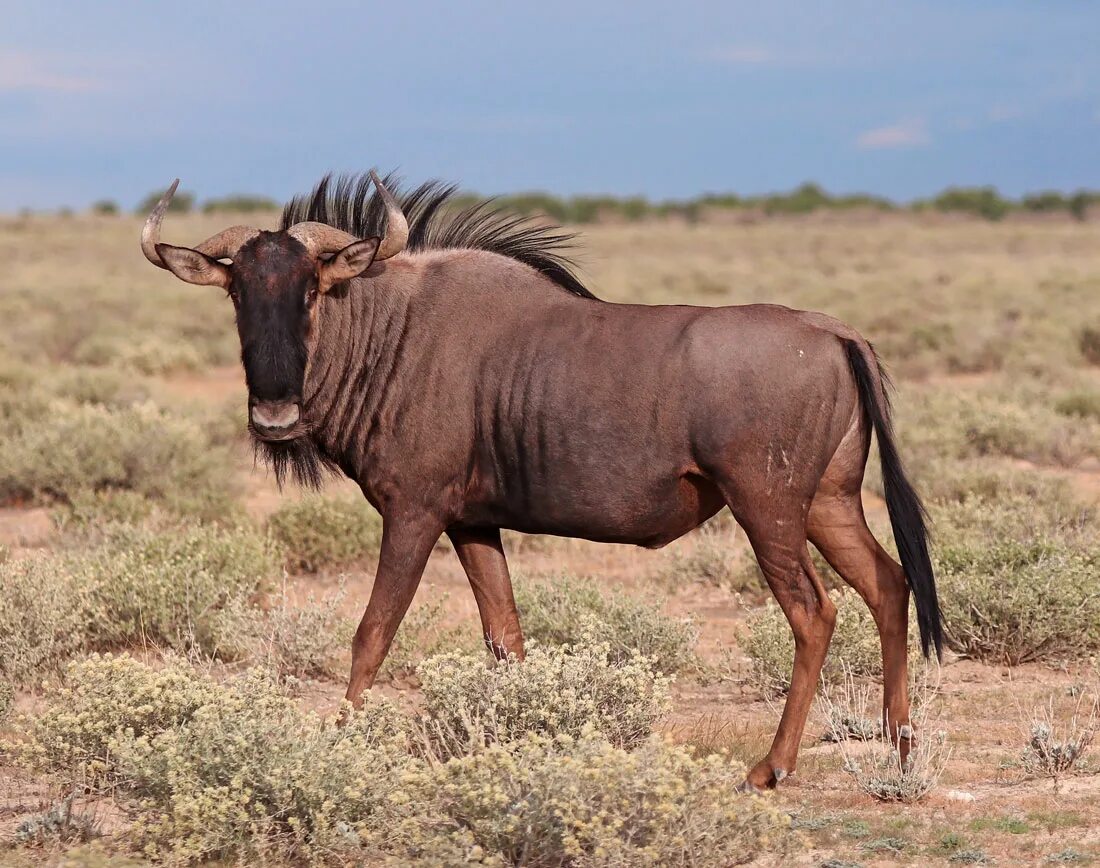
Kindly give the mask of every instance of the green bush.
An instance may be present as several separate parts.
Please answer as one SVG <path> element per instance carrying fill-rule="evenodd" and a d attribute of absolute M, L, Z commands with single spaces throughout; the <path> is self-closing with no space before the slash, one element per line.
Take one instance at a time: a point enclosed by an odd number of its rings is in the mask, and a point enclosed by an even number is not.
<path fill-rule="evenodd" d="M 231 657 L 241 646 L 241 638 L 227 613 L 249 605 L 252 596 L 275 572 L 280 558 L 268 538 L 246 528 L 229 529 L 199 525 L 170 526 L 160 530 L 122 525 L 105 528 L 102 539 L 87 551 L 69 551 L 0 563 L 0 676 L 21 685 L 54 671 L 73 655 L 84 650 L 103 650 L 144 643 Z"/>
<path fill-rule="evenodd" d="M 42 674 L 56 669 L 85 645 L 86 621 L 81 589 L 77 586 L 67 568 L 56 558 L 39 555 L 0 563 L 0 680 L 19 685 L 29 684 Z"/>
<path fill-rule="evenodd" d="M 168 213 L 175 213 L 180 214 L 189 212 L 194 208 L 195 196 L 191 192 L 177 190 L 168 207 Z M 163 189 L 149 193 L 140 201 L 135 210 L 136 215 L 146 216 L 157 204 L 164 192 Z"/>
<path fill-rule="evenodd" d="M 345 590 L 342 584 L 337 591 L 318 599 L 311 592 L 304 601 L 294 604 L 288 596 L 285 588 L 262 609 L 243 596 L 237 596 L 226 606 L 220 619 L 218 631 L 226 648 L 222 652 L 235 659 L 244 659 L 278 679 L 329 678 L 345 668 L 339 659 L 349 647 L 355 625 L 340 614 L 340 606 L 345 596 Z"/>
<path fill-rule="evenodd" d="M 124 526 L 110 530 L 106 543 L 74 561 L 74 578 L 85 593 L 88 644 L 99 649 L 146 641 L 182 650 L 194 649 L 209 655 L 232 648 L 236 640 L 225 628 L 224 610 L 232 603 L 248 599 L 278 572 L 279 552 L 266 537 L 245 527 L 231 529 L 200 525 L 182 526 L 160 531 Z"/>
<path fill-rule="evenodd" d="M 1091 511 L 1054 498 L 1045 502 L 1023 495 L 999 499 L 972 496 L 937 509 L 937 534 L 933 551 L 949 645 L 960 654 L 989 662 L 1006 664 L 1074 658 L 1100 650 L 1100 597 L 1096 592 L 1096 577 L 1100 568 L 1100 545 L 1094 529 L 1095 517 Z"/>
<path fill-rule="evenodd" d="M 430 658 L 417 667 L 423 693 L 423 720 L 430 735 L 451 752 L 462 753 L 486 733 L 492 741 L 511 741 L 527 733 L 577 736 L 591 728 L 616 745 L 629 747 L 645 740 L 670 707 L 669 679 L 653 670 L 652 661 L 640 656 L 620 662 L 612 659 L 608 644 L 578 647 L 533 645 L 523 663 L 513 659 L 488 663 L 479 655 L 452 653 Z"/>
<path fill-rule="evenodd" d="M 220 198 L 208 200 L 203 203 L 202 210 L 205 214 L 220 213 L 249 213 L 279 211 L 281 207 L 279 203 L 269 197 L 247 194 L 234 194 Z"/>
<path fill-rule="evenodd" d="M 287 550 L 289 564 L 292 569 L 313 572 L 329 567 L 342 565 L 367 557 L 377 556 L 381 538 L 381 518 L 365 500 L 348 500 L 313 496 L 285 503 L 269 518 L 269 528 L 272 534 Z"/>
<path fill-rule="evenodd" d="M 378 676 L 380 680 L 394 682 L 407 680 L 415 676 L 419 664 L 426 659 L 450 651 L 461 651 L 476 654 L 485 650 L 483 645 L 472 632 L 467 634 L 455 627 L 444 627 L 443 622 L 446 611 L 447 594 L 440 594 L 430 601 L 413 607 L 403 619 Z"/>
<path fill-rule="evenodd" d="M 593 735 L 548 737 L 528 733 L 512 744 L 496 743 L 469 756 L 453 759 L 438 768 L 434 784 L 437 809 L 457 827 L 450 833 L 455 851 L 471 853 L 471 845 L 509 865 L 546 866 L 578 865 L 597 866 L 662 865 L 726 866 L 748 862 L 764 852 L 785 852 L 795 841 L 788 833 L 790 820 L 764 799 L 737 794 L 745 770 L 723 756 L 694 759 L 685 748 L 669 746 L 654 738 L 629 753 Z"/>
<path fill-rule="evenodd" d="M 866 605 L 859 596 L 851 592 L 833 592 L 831 596 L 838 609 L 837 623 L 822 672 L 822 680 L 831 684 L 842 683 L 849 673 L 858 676 L 881 676 L 881 648 L 876 625 Z M 743 650 L 752 663 L 753 679 L 765 694 L 785 693 L 789 688 L 794 656 L 794 640 L 787 619 L 778 605 L 771 600 L 749 620 Z"/>
<path fill-rule="evenodd" d="M 940 211 L 951 212 L 961 212 L 991 220 L 1000 220 L 1012 209 L 1012 203 L 999 195 L 994 187 L 963 188 L 953 187 L 945 190 L 932 200 L 933 207 Z"/>
<path fill-rule="evenodd" d="M 736 549 L 734 534 L 729 525 L 708 523 L 699 528 L 691 537 L 691 546 L 687 552 L 676 554 L 669 565 L 661 573 L 661 581 L 674 591 L 687 583 L 699 583 L 730 590 L 736 593 L 758 593 L 766 590 L 766 584 L 752 555 Z"/>
<path fill-rule="evenodd" d="M 698 633 L 690 620 L 672 618 L 666 615 L 650 600 L 630 596 L 619 589 L 604 594 L 593 580 L 575 577 L 564 573 L 545 577 L 538 582 L 517 576 L 515 595 L 523 631 L 527 638 L 544 644 L 573 645 L 594 637 L 608 645 L 614 660 L 629 660 L 636 652 L 651 659 L 659 673 L 673 673 L 695 661 L 693 650 Z"/>
<path fill-rule="evenodd" d="M 214 447 L 201 426 L 194 420 L 173 416 L 147 402 L 122 409 L 58 399 L 47 402 L 40 414 L 12 415 L 0 409 L 8 422 L 7 441 L 0 457 L 0 500 L 71 503 L 81 493 L 115 489 L 136 491 L 176 511 L 217 519 L 230 510 L 233 474 L 228 450 Z"/>
<path fill-rule="evenodd" d="M 634 753 L 621 749 L 587 726 L 578 735 L 517 732 L 514 742 L 478 738 L 464 756 L 424 754 L 413 737 L 417 728 L 385 701 L 373 700 L 341 729 L 300 708 L 274 682 L 253 673 L 220 684 L 176 659 L 156 669 L 126 657 L 94 657 L 70 667 L 66 679 L 22 740 L 11 746 L 13 758 L 22 765 L 115 793 L 133 823 L 115 834 L 155 861 L 194 862 L 213 859 L 301 864 L 525 864 L 530 866 L 668 864 L 726 866 L 763 851 L 784 852 L 793 844 L 788 818 L 763 799 L 736 792 L 745 770 L 722 755 L 698 759 L 655 738 L 640 739 Z"/>
<path fill-rule="evenodd" d="M 299 709 L 274 683 L 254 673 L 221 685 L 176 661 L 158 671 L 125 657 L 92 658 L 73 666 L 50 708 L 32 722 L 31 736 L 16 749 L 22 764 L 115 788 L 130 802 L 138 821 L 129 834 L 149 857 L 185 862 L 221 857 L 278 856 L 302 862 L 341 862 L 399 834 L 398 821 L 419 807 L 420 785 L 397 712 L 380 701 L 351 716 L 347 725 L 338 729 Z"/>

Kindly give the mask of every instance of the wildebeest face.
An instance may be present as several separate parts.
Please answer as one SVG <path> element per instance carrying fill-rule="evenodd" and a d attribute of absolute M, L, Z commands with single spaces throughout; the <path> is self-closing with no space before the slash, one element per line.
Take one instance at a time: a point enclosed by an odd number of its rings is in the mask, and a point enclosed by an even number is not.
<path fill-rule="evenodd" d="M 249 397 L 249 422 L 252 433 L 262 441 L 286 441 L 302 435 L 308 428 L 301 411 L 307 359 L 307 340 L 313 319 L 312 314 L 319 297 L 338 284 L 361 274 L 372 264 L 381 239 L 375 238 L 352 242 L 327 259 L 315 254 L 291 231 L 274 232 L 255 231 L 233 254 L 229 265 L 198 251 L 159 243 L 155 248 L 164 263 L 177 277 L 189 282 L 223 286 L 234 304 Z"/>
<path fill-rule="evenodd" d="M 184 282 L 224 287 L 234 304 L 249 395 L 249 429 L 256 440 L 259 454 L 272 465 L 280 485 L 288 467 L 300 483 L 319 487 L 327 461 L 309 433 L 311 427 L 303 411 L 303 397 L 309 345 L 324 339 L 324 335 L 311 336 L 318 300 L 334 286 L 363 274 L 374 262 L 391 258 L 404 250 L 409 238 L 409 225 L 398 203 L 373 170 L 370 174 L 386 212 L 386 236 L 360 239 L 325 223 L 301 221 L 275 233 L 236 225 L 207 239 L 192 249 L 160 243 L 161 225 L 179 181 L 174 181 L 148 216 L 141 235 L 141 251 L 152 264 L 169 270 Z"/>

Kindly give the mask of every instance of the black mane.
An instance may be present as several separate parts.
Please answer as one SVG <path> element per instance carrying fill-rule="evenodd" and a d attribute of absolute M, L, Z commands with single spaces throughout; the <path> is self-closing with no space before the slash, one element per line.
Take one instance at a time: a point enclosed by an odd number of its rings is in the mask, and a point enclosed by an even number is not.
<path fill-rule="evenodd" d="M 587 298 L 596 298 L 573 273 L 574 263 L 563 254 L 575 236 L 560 228 L 496 209 L 491 199 L 455 211 L 452 201 L 458 186 L 434 181 L 423 184 L 408 193 L 397 189 L 393 174 L 383 179 L 386 187 L 394 193 L 409 223 L 408 250 L 478 249 L 506 256 L 530 266 L 570 293 Z M 293 197 L 283 209 L 280 228 L 284 230 L 298 222 L 311 221 L 327 224 L 361 238 L 384 235 L 384 207 L 367 173 L 355 175 L 325 176 L 309 195 Z"/>

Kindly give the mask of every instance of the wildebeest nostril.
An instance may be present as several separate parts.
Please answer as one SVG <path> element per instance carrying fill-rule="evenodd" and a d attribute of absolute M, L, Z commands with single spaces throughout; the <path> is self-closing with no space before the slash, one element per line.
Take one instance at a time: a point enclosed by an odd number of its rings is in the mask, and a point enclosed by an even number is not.
<path fill-rule="evenodd" d="M 257 427 L 265 430 L 290 428 L 300 420 L 300 412 L 299 405 L 295 402 L 259 402 L 251 406 L 250 412 L 251 422 Z"/>

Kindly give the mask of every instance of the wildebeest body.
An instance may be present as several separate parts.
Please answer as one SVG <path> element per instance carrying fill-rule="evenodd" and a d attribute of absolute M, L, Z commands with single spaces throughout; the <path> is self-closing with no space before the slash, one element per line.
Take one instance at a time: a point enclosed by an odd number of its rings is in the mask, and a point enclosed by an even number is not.
<path fill-rule="evenodd" d="M 384 518 L 381 548 L 372 594 L 355 637 L 347 697 L 355 704 L 373 682 L 439 537 L 446 532 L 472 584 L 486 640 L 497 655 L 523 655 L 522 635 L 500 536 L 501 528 L 655 547 L 681 537 L 727 504 L 754 549 L 761 571 L 793 628 L 796 652 L 787 701 L 771 750 L 748 774 L 749 787 L 773 786 L 791 771 L 837 613 L 807 550 L 810 541 L 868 603 L 880 633 L 884 672 L 884 723 L 904 759 L 911 741 L 907 670 L 909 587 L 914 590 L 923 649 L 939 651 L 942 633 L 920 502 L 905 475 L 894 443 L 883 376 L 870 344 L 849 326 L 827 316 L 769 305 L 712 308 L 613 304 L 593 298 L 553 250 L 564 238 L 544 228 L 475 208 L 446 220 L 438 216 L 450 193 L 427 185 L 405 196 L 400 206 L 375 176 L 376 195 L 367 200 L 367 180 L 340 182 L 333 197 L 324 181 L 311 197 L 290 203 L 277 233 L 235 226 L 191 250 L 159 243 L 160 223 L 172 191 L 161 200 L 143 231 L 142 247 L 149 260 L 191 282 L 225 287 L 234 303 L 249 391 L 250 427 L 262 456 L 313 484 L 324 467 L 337 467 L 357 482 Z M 903 567 L 886 553 L 866 527 L 860 493 L 872 432 L 878 439 L 886 500 Z"/>

